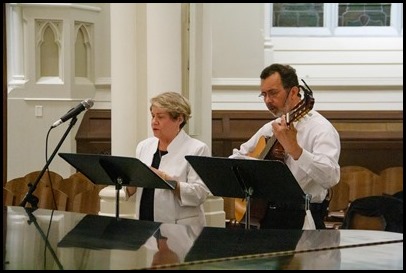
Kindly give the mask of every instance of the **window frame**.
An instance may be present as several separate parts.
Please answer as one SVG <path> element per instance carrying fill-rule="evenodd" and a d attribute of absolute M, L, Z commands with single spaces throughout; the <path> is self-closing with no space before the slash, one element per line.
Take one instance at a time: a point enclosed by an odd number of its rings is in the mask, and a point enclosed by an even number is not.
<path fill-rule="evenodd" d="M 346 36 L 360 36 L 364 37 L 377 36 L 383 37 L 388 36 L 403 36 L 403 3 L 391 3 L 391 21 L 390 26 L 380 27 L 338 27 L 338 3 L 324 3 L 324 27 L 272 27 L 273 17 L 273 3 L 265 3 L 265 18 L 266 26 L 269 30 L 270 37 L 274 37 L 278 36 L 281 37 L 304 36 L 308 37 L 313 36 L 319 37 L 324 36 L 335 36 L 339 37 Z"/>

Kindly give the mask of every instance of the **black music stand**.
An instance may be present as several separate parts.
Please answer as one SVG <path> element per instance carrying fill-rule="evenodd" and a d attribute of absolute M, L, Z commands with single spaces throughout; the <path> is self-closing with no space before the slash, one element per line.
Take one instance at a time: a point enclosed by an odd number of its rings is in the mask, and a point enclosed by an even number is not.
<path fill-rule="evenodd" d="M 202 231 L 194 242 L 192 247 L 185 257 L 185 262 L 189 262 L 214 259 L 234 258 L 249 255 L 258 255 L 275 253 L 275 256 L 284 256 L 288 257 L 293 255 L 298 243 L 304 232 L 298 229 L 292 230 L 283 230 L 269 229 L 251 230 L 235 228 L 229 229 L 208 227 L 204 227 Z M 221 243 L 213 245 L 212 244 L 221 238 Z M 243 259 L 236 259 L 243 262 Z"/>
<path fill-rule="evenodd" d="M 246 198 L 245 228 L 250 229 L 250 198 L 260 198 L 267 201 L 290 205 L 303 205 L 306 210 L 310 202 L 310 198 L 303 191 L 285 163 L 275 160 L 237 159 L 217 157 L 193 156 L 190 155 L 185 157 L 208 187 L 213 195 L 223 197 L 242 198 Z"/>
<path fill-rule="evenodd" d="M 139 249 L 144 243 L 158 231 L 161 224 L 157 222 L 128 219 L 122 219 L 118 222 L 113 217 L 94 215 L 86 215 L 73 229 L 68 232 L 58 244 L 58 247 L 74 247 L 90 249 L 109 249 L 130 250 L 134 251 Z"/>
<path fill-rule="evenodd" d="M 59 153 L 60 156 L 79 171 L 96 184 L 111 185 L 115 185 L 116 191 L 116 218 L 119 219 L 119 192 L 122 186 L 131 186 L 149 188 L 174 189 L 176 185 L 176 181 L 168 181 L 164 180 L 153 171 L 152 169 L 136 158 L 116 156 L 107 155 L 89 154 Z"/>

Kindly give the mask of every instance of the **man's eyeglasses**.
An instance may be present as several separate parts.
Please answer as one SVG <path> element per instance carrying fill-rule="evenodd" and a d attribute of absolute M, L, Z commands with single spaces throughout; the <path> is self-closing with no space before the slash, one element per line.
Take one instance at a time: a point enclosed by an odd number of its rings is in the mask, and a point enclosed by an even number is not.
<path fill-rule="evenodd" d="M 269 98 L 274 98 L 281 92 L 279 91 L 274 91 L 270 92 L 261 92 L 258 97 L 262 99 L 264 99 L 268 97 Z"/>
<path fill-rule="evenodd" d="M 259 98 L 264 99 L 267 97 L 271 98 L 272 99 L 276 97 L 281 91 L 275 90 L 276 91 L 261 92 L 258 96 Z M 299 92 L 301 88 L 302 89 L 306 92 L 312 94 L 313 92 L 303 79 L 300 80 L 305 84 L 306 88 L 304 86 L 300 85 L 296 86 L 299 88 Z M 289 93 L 290 89 L 288 92 Z"/>

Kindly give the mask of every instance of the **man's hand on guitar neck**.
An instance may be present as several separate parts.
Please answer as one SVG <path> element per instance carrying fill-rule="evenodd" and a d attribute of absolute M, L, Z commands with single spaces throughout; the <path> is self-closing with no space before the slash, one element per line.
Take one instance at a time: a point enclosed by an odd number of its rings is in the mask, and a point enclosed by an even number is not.
<path fill-rule="evenodd" d="M 283 114 L 279 120 L 272 123 L 273 132 L 275 136 L 278 141 L 283 147 L 286 153 L 288 153 L 295 161 L 300 157 L 302 153 L 302 149 L 299 145 L 297 141 L 297 131 L 293 123 L 287 124 L 285 117 Z"/>

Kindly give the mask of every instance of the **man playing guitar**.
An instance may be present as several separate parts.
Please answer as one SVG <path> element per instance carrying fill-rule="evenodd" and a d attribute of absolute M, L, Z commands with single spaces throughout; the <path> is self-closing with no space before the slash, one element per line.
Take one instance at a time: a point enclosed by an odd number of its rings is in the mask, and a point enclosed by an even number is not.
<path fill-rule="evenodd" d="M 234 149 L 231 158 L 255 157 L 261 159 L 279 160 L 284 162 L 288 167 L 304 192 L 311 195 L 310 209 L 317 229 L 325 228 L 324 222 L 327 206 L 326 198 L 328 190 L 339 182 L 340 176 L 340 167 L 338 163 L 341 147 L 338 133 L 331 123 L 313 108 L 314 101 L 312 92 L 305 83 L 306 87 L 299 85 L 297 74 L 295 69 L 288 65 L 272 64 L 264 69 L 261 74 L 260 96 L 275 119 L 267 123 L 262 127 L 246 142 L 241 145 L 239 149 Z M 280 203 L 276 204 L 271 202 L 261 202 L 266 205 L 260 220 L 260 228 L 287 229 L 302 229 L 306 213 L 303 207 L 291 206 Z M 301 89 L 304 93 L 302 99 Z M 259 150 L 260 154 L 254 154 Z M 265 147 L 259 148 L 260 144 Z M 285 196 L 288 201 L 289 196 Z"/>

